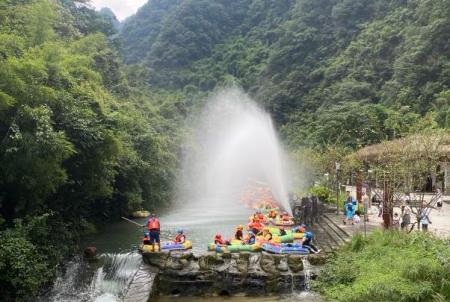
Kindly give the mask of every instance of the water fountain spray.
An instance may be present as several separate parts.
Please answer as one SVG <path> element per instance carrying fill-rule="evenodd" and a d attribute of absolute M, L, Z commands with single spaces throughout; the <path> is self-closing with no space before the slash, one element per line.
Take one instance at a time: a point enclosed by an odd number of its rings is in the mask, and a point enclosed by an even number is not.
<path fill-rule="evenodd" d="M 184 178 L 182 190 L 182 195 L 186 206 L 203 208 L 203 211 L 213 211 L 221 214 L 242 210 L 243 205 L 240 201 L 240 194 L 252 183 L 261 183 L 270 188 L 274 198 L 282 209 L 291 212 L 288 197 L 286 170 L 286 158 L 285 153 L 280 144 L 270 116 L 255 103 L 247 94 L 236 88 L 232 88 L 218 92 L 208 100 L 194 133 L 195 148 L 196 152 L 186 157 L 184 168 Z"/>

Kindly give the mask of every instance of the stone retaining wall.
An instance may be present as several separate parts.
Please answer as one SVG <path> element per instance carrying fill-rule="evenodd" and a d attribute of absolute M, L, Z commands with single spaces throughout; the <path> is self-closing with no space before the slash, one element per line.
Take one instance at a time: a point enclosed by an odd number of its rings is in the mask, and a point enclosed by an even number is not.
<path fill-rule="evenodd" d="M 325 261 L 325 255 L 311 255 L 307 256 L 295 255 L 277 255 L 264 252 L 254 253 L 247 252 L 218 254 L 214 252 L 208 252 L 197 257 L 190 252 L 173 251 L 169 253 L 144 253 L 143 258 L 145 263 L 159 270 L 155 287 L 157 294 L 162 295 L 202 296 L 243 294 L 256 295 L 288 293 L 294 290 L 305 290 L 305 282 L 304 261 L 308 261 L 313 265 L 322 265 Z M 316 276 L 313 270 L 312 277 Z"/>

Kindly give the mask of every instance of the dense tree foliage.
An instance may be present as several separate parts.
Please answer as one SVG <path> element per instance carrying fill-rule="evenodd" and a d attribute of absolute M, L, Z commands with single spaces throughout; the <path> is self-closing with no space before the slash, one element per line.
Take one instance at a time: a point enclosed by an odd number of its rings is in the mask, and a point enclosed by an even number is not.
<path fill-rule="evenodd" d="M 9 0 L 0 2 L 0 242 L 0 297 L 11 300 L 30 299 L 50 281 L 60 260 L 73 246 L 72 242 L 89 222 L 116 217 L 144 207 L 148 209 L 164 206 L 170 200 L 171 188 L 175 174 L 180 132 L 177 126 L 185 114 L 183 99 L 174 94 L 152 93 L 135 82 L 130 74 L 130 82 L 114 44 L 108 37 L 115 33 L 111 19 L 96 13 L 84 5 L 84 1 Z"/>
<path fill-rule="evenodd" d="M 249 91 L 271 112 L 287 141 L 295 148 L 302 145 L 317 146 L 332 143 L 347 144 L 354 148 L 407 134 L 413 125 L 429 111 L 436 111 L 436 121 L 442 128 L 447 126 L 450 51 L 448 42 L 450 30 L 450 6 L 448 1 L 394 0 L 324 0 L 270 1 L 266 0 L 238 1 L 208 1 L 194 0 L 184 1 L 152 0 L 125 23 L 120 35 L 124 45 L 124 55 L 127 62 L 142 63 L 149 71 L 147 81 L 151 86 L 180 90 L 185 92 L 206 91 L 231 83 L 237 84 Z M 155 14 L 158 18 L 149 18 Z"/>

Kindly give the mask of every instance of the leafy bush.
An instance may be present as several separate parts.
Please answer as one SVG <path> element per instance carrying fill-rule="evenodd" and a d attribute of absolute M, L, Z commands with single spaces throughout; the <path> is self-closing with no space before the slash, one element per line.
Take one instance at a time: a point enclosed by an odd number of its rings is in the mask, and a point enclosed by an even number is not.
<path fill-rule="evenodd" d="M 67 227 L 57 215 L 49 214 L 42 215 L 23 220 L 17 219 L 14 227 L 0 233 L 0 296 L 7 301 L 26 301 L 39 294 L 43 287 L 49 284 L 55 275 L 59 263 L 63 257 L 73 245 L 73 239 Z"/>
<path fill-rule="evenodd" d="M 327 187 L 323 185 L 317 185 L 310 188 L 309 192 L 311 195 L 319 197 L 320 200 L 324 202 L 330 203 L 334 202 L 334 192 Z"/>
<path fill-rule="evenodd" d="M 372 234 L 365 239 L 360 235 L 354 236 L 351 242 L 344 247 L 330 259 L 312 286 L 331 301 L 348 301 L 355 302 L 362 301 L 366 302 L 375 301 L 450 301 L 450 241 L 443 241 L 430 234 L 421 233 L 407 234 L 400 232 L 384 232 L 379 231 Z"/>

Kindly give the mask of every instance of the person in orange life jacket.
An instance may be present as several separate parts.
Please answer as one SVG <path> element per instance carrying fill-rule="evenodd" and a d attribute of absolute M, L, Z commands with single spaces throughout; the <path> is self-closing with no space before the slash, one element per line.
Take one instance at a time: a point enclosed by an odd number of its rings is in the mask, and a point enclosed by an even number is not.
<path fill-rule="evenodd" d="M 243 240 L 243 228 L 245 228 L 241 225 L 240 225 L 236 228 L 235 239 L 238 240 Z"/>
<path fill-rule="evenodd" d="M 185 243 L 186 237 L 184 234 L 184 233 L 183 229 L 179 228 L 177 230 L 177 236 L 176 234 L 174 242 L 178 244 L 182 244 Z"/>
<path fill-rule="evenodd" d="M 146 225 L 149 233 L 149 240 L 150 244 L 154 245 L 155 241 L 159 246 L 160 244 L 160 223 L 155 213 L 152 213 Z"/>
<path fill-rule="evenodd" d="M 250 230 L 255 234 L 257 234 L 262 230 L 263 226 L 259 221 L 258 219 L 253 218 L 251 223 L 249 223 L 248 228 Z"/>

